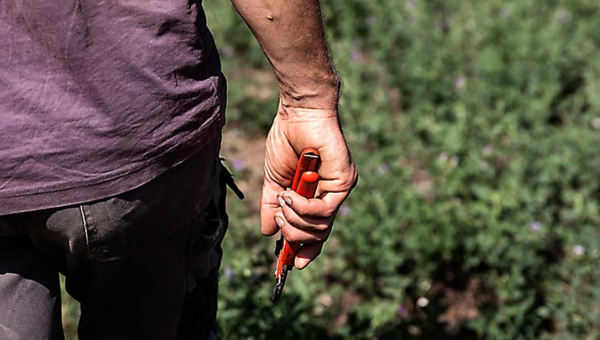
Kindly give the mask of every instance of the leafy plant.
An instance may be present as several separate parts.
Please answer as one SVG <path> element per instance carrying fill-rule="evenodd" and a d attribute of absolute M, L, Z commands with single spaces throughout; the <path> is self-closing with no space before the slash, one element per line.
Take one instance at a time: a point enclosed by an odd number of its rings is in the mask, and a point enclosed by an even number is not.
<path fill-rule="evenodd" d="M 273 307 L 271 300 L 274 241 L 259 235 L 256 200 L 230 202 L 231 226 L 224 244 L 225 256 L 221 275 L 219 327 L 223 339 L 404 339 L 594 339 L 600 337 L 600 271 L 596 270 L 600 259 L 600 160 L 596 146 L 600 144 L 600 37 L 597 33 L 600 3 L 591 0 L 509 1 L 326 0 L 322 3 L 333 57 L 344 83 L 339 112 L 361 176 L 359 185 L 341 210 L 332 235 L 321 257 L 304 271 L 292 273 L 281 302 Z M 237 129 L 243 136 L 264 135 L 275 113 L 278 98 L 277 85 L 257 44 L 228 1 L 207 1 L 207 17 L 223 58 L 224 70 L 229 79 L 228 130 Z M 239 180 L 255 195 L 259 188 L 261 169 L 235 166 Z"/>

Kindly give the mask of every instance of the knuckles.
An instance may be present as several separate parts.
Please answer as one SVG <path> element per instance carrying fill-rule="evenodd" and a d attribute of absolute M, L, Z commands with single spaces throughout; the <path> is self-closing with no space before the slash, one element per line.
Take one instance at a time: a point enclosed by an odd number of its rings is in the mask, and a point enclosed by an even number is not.
<path fill-rule="evenodd" d="M 320 232 L 324 232 L 328 230 L 331 226 L 327 224 L 316 224 L 315 226 L 314 224 L 314 229 L 319 231 Z"/>
<path fill-rule="evenodd" d="M 310 209 L 306 207 L 300 207 L 293 209 L 294 211 L 297 215 L 306 217 L 307 216 L 316 216 L 324 218 L 330 218 L 334 216 L 336 214 L 337 210 L 336 208 L 325 207 L 318 210 L 312 209 Z"/>
<path fill-rule="evenodd" d="M 323 211 L 322 216 L 325 218 L 330 218 L 334 216 L 336 214 L 337 210 L 338 209 L 328 208 L 327 208 Z"/>
<path fill-rule="evenodd" d="M 305 207 L 301 207 L 303 208 L 298 208 L 296 211 L 297 214 L 301 216 L 305 216 L 309 215 L 309 210 Z"/>
<path fill-rule="evenodd" d="M 285 226 L 281 229 L 281 233 L 284 235 L 285 239 L 289 242 L 296 243 L 308 242 L 307 241 L 306 237 L 301 237 L 300 233 L 299 233 L 295 231 L 291 228 L 287 226 Z"/>
<path fill-rule="evenodd" d="M 355 188 L 358 183 L 359 179 L 359 176 L 357 171 L 356 168 L 353 167 L 352 171 L 351 172 L 346 178 L 346 179 L 343 184 L 351 190 Z"/>
<path fill-rule="evenodd" d="M 332 208 L 328 208 L 323 211 L 318 213 L 319 218 L 313 216 L 317 215 L 313 212 L 304 211 L 300 211 L 291 210 L 296 213 L 294 214 L 287 210 L 291 208 L 284 207 L 282 210 L 283 214 L 287 221 L 289 223 L 293 226 L 300 229 L 323 231 L 327 230 L 331 224 L 331 220 L 337 213 L 337 209 Z M 312 218 L 307 219 L 310 215 Z"/>
<path fill-rule="evenodd" d="M 314 233 L 303 232 L 293 227 L 286 224 L 281 230 L 282 235 L 283 234 L 287 241 L 295 243 L 305 243 L 322 242 L 326 241 L 329 235 L 329 232 L 324 232 L 328 229 Z"/>

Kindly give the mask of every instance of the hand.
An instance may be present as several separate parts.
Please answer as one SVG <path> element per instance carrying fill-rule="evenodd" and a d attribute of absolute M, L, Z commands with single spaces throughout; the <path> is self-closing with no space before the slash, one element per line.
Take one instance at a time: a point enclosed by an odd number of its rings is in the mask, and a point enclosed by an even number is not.
<path fill-rule="evenodd" d="M 280 104 L 278 111 L 266 140 L 265 171 L 260 210 L 261 218 L 261 230 L 264 235 L 271 236 L 281 230 L 287 241 L 304 244 L 295 259 L 295 267 L 302 269 L 318 256 L 331 231 L 334 219 L 340 206 L 357 183 L 358 176 L 340 127 L 337 110 L 311 109 L 286 107 Z M 320 153 L 321 163 L 318 171 L 320 179 L 315 199 L 307 199 L 286 189 L 290 187 L 301 152 L 308 147 L 314 148 Z"/>

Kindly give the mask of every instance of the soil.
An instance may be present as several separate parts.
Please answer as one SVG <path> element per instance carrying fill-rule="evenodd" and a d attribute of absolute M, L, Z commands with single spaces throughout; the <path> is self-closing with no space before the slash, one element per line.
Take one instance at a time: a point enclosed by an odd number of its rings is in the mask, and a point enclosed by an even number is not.
<path fill-rule="evenodd" d="M 246 197 L 245 203 L 251 208 L 250 212 L 252 216 L 254 215 L 258 216 L 260 199 L 263 179 L 265 136 L 259 135 L 249 135 L 242 133 L 240 129 L 228 125 L 223 132 L 223 138 L 221 156 L 227 160 L 226 165 L 233 173 L 237 184 Z"/>

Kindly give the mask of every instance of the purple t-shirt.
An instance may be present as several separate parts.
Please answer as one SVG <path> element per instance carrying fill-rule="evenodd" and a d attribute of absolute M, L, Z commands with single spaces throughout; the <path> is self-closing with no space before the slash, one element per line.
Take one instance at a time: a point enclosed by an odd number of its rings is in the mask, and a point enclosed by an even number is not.
<path fill-rule="evenodd" d="M 218 55 L 199 0 L 29 0 L 25 1 L 0 1 L 0 215 L 75 204 L 115 195 L 142 185 L 193 155 L 216 136 L 224 124 L 225 80 L 221 74 Z"/>

